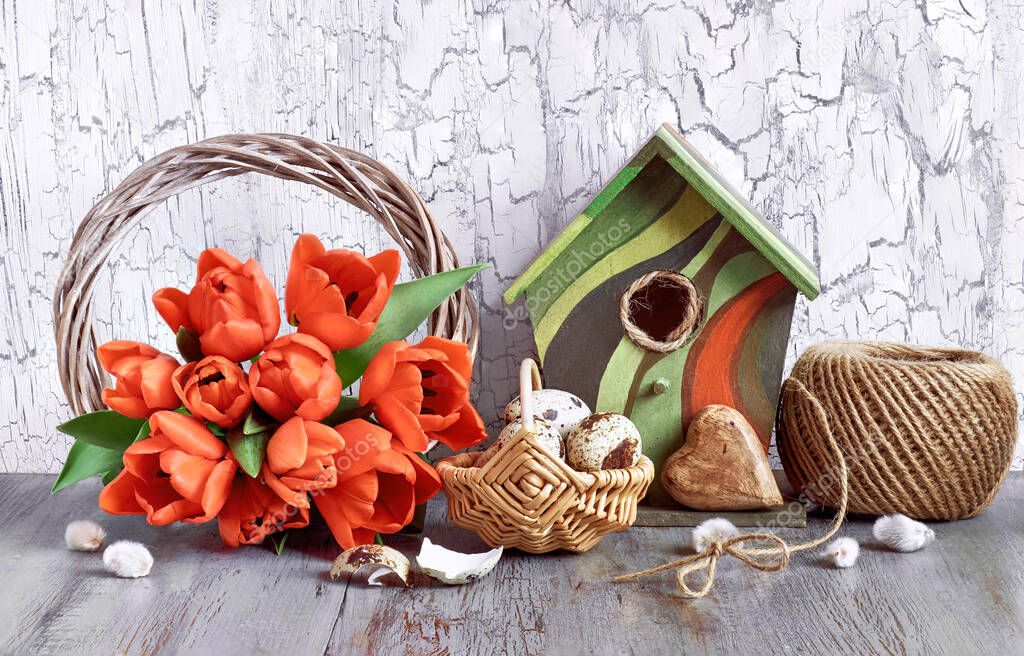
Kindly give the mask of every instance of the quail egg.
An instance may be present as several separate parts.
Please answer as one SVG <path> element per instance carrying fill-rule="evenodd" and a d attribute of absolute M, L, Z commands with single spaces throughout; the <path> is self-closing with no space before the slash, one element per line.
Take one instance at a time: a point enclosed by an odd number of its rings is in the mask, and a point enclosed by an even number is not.
<path fill-rule="evenodd" d="M 535 419 L 534 427 L 539 444 L 548 450 L 552 454 L 563 460 L 565 454 L 565 447 L 561 436 L 556 429 L 547 422 L 540 419 Z M 476 461 L 476 466 L 482 466 L 495 456 L 498 451 L 517 435 L 522 428 L 520 419 L 507 424 L 495 441 Z"/>
<path fill-rule="evenodd" d="M 586 418 L 573 428 L 566 439 L 567 463 L 577 471 L 594 471 L 606 469 L 616 469 L 634 466 L 639 460 L 642 446 L 641 437 L 638 430 L 631 420 L 624 416 L 612 413 L 597 413 Z"/>
<path fill-rule="evenodd" d="M 557 430 L 563 438 L 567 436 L 570 430 L 592 413 L 590 408 L 579 398 L 571 393 L 555 389 L 542 389 L 532 392 L 534 411 L 535 416 L 547 422 Z M 517 395 L 505 408 L 504 415 L 506 423 L 511 423 L 521 418 L 521 401 Z"/>

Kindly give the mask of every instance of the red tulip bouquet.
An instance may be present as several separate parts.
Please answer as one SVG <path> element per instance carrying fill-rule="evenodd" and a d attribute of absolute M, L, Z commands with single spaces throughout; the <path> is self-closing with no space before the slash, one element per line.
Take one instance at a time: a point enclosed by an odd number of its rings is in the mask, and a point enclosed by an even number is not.
<path fill-rule="evenodd" d="M 102 400 L 110 409 L 79 416 L 58 428 L 76 439 L 52 491 L 99 474 L 106 483 L 99 496 L 99 507 L 112 514 L 144 514 L 150 524 L 217 522 L 225 545 L 260 543 L 270 534 L 307 525 L 314 505 L 343 549 L 372 542 L 379 533 L 394 533 L 410 523 L 416 508 L 440 490 L 440 476 L 421 456 L 436 440 L 457 450 L 477 444 L 485 438 L 484 424 L 469 400 L 472 359 L 465 343 L 430 336 L 414 346 L 404 341 L 442 301 L 468 281 L 482 266 L 469 267 L 395 285 L 402 261 L 394 249 L 369 257 L 347 249 L 327 250 L 314 235 L 300 236 L 292 252 L 285 292 L 286 317 L 298 331 L 279 336 L 280 312 L 275 289 L 255 259 L 243 263 L 219 248 L 207 249 L 198 258 L 197 281 L 189 292 L 162 288 L 152 297 L 157 310 L 176 335 L 182 362 L 143 343 L 116 340 L 98 347 L 98 361 L 114 378 L 114 386 L 103 391 Z M 342 395 L 344 390 L 361 378 L 358 398 Z"/>

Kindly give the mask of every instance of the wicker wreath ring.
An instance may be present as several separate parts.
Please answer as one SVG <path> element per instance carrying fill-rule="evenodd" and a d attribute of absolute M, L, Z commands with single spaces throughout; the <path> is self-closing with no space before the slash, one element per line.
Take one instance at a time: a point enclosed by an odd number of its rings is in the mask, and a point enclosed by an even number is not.
<path fill-rule="evenodd" d="M 399 245 L 417 276 L 426 276 L 460 267 L 452 245 L 431 216 L 421 197 L 392 171 L 366 155 L 331 144 L 289 134 L 238 134 L 221 136 L 167 151 L 145 162 L 90 210 L 76 230 L 66 262 L 58 278 L 53 304 L 54 325 L 60 379 L 71 408 L 77 415 L 101 408 L 101 391 L 107 378 L 95 356 L 97 342 L 92 321 L 92 302 L 96 280 L 111 253 L 129 230 L 158 205 L 183 191 L 225 178 L 252 172 L 317 186 L 372 216 Z M 429 333 L 466 342 L 475 354 L 479 334 L 478 309 L 465 287 L 446 299 L 429 319 Z"/>

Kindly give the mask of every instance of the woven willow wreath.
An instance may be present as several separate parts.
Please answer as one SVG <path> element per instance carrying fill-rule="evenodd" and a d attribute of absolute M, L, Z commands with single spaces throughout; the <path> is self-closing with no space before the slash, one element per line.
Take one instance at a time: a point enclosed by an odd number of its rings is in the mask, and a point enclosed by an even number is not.
<path fill-rule="evenodd" d="M 100 393 L 107 378 L 95 356 L 96 338 L 92 321 L 92 299 L 98 274 L 127 231 L 165 200 L 191 188 L 225 178 L 253 172 L 316 186 L 371 215 L 399 245 L 417 276 L 426 276 L 460 267 L 451 243 L 434 221 L 420 196 L 393 172 L 369 156 L 344 148 L 288 134 L 240 134 L 217 137 L 166 151 L 144 163 L 90 210 L 76 230 L 66 262 L 58 279 L 53 304 L 54 325 L 60 380 L 73 412 L 77 415 L 102 408 Z M 464 287 L 443 302 L 428 321 L 430 334 L 468 342 L 472 354 L 476 349 L 479 333 L 477 305 Z"/>

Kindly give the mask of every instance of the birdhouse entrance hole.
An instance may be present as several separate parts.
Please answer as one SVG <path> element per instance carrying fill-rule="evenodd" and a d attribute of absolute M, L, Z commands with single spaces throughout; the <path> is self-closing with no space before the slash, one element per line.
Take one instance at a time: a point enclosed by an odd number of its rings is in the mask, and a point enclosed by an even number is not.
<path fill-rule="evenodd" d="M 624 292 L 620 301 L 620 319 L 627 335 L 636 345 L 647 350 L 662 352 L 669 352 L 680 348 L 695 334 L 704 314 L 704 300 L 688 277 L 673 271 L 652 271 L 633 282 Z"/>

